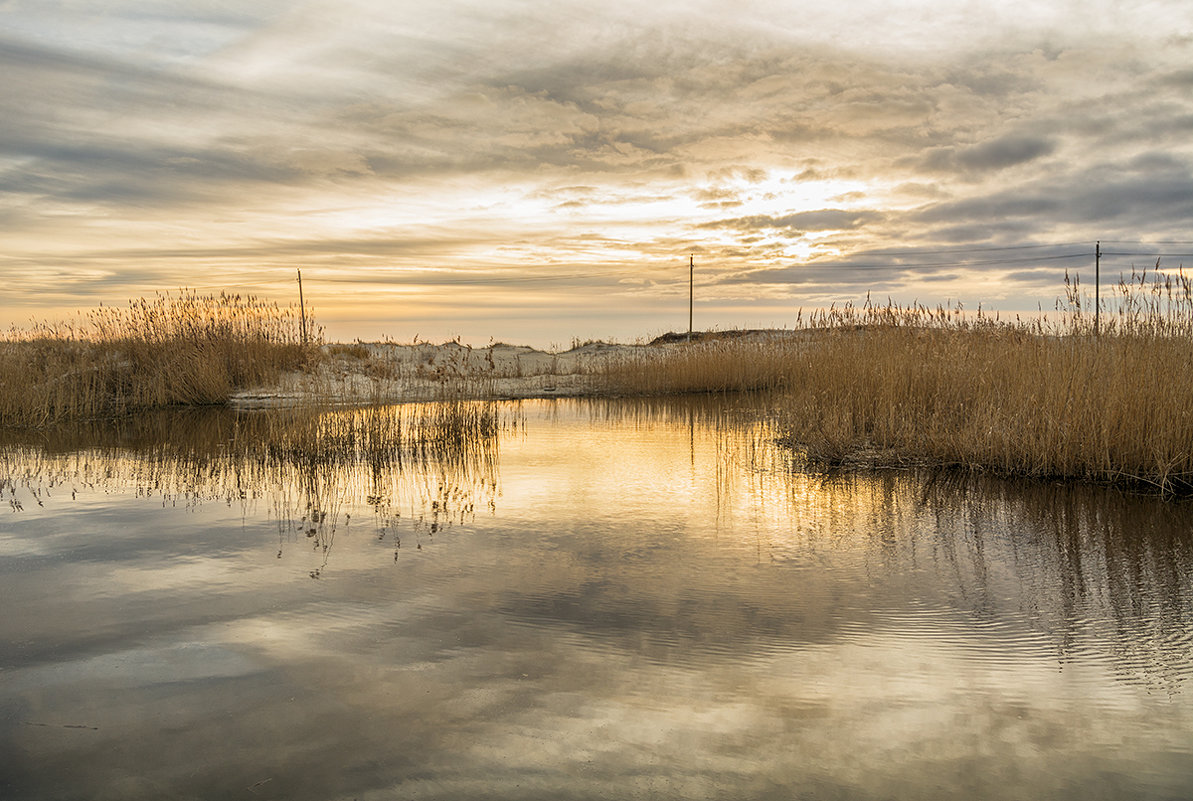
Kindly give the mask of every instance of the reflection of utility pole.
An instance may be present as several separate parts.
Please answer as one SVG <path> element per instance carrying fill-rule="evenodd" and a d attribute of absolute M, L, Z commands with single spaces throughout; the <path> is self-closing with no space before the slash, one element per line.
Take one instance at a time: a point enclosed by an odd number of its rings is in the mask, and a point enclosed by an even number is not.
<path fill-rule="evenodd" d="M 301 328 L 302 343 L 305 347 L 308 339 L 307 334 L 307 329 L 305 313 L 305 307 L 303 297 L 301 275 L 301 270 L 297 269 L 297 277 L 300 300 Z"/>
<path fill-rule="evenodd" d="M 694 255 L 690 255 L 690 260 L 689 265 L 690 269 L 689 282 L 689 322 L 688 341 L 691 342 L 693 331 L 693 294 L 694 272 Z"/>

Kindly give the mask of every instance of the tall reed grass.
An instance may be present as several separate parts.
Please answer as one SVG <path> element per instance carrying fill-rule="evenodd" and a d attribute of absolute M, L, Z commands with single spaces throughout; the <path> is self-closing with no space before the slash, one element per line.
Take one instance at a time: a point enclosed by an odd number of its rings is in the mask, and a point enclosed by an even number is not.
<path fill-rule="evenodd" d="M 237 388 L 273 380 L 281 370 L 297 368 L 315 356 L 315 348 L 300 338 L 297 307 L 283 307 L 247 295 L 206 295 L 184 290 L 131 301 L 125 308 L 100 307 L 66 324 L 39 323 L 26 330 L 14 329 L 0 337 L 0 426 L 39 427 L 66 420 L 113 417 L 144 409 L 179 404 L 221 403 Z"/>
<path fill-rule="evenodd" d="M 728 338 L 645 351 L 610 365 L 604 379 L 609 390 L 627 394 L 768 389 L 782 393 L 774 414 L 783 440 L 813 462 L 830 464 L 949 465 L 1039 477 L 1061 477 L 1148 485 L 1165 494 L 1193 492 L 1193 285 L 1183 272 L 1144 271 L 1125 278 L 1111 291 L 1095 328 L 1095 313 L 1076 280 L 1068 281 L 1057 318 L 1008 321 L 982 314 L 967 315 L 960 309 L 866 305 L 829 309 L 802 320 L 799 329 L 762 338 Z"/>

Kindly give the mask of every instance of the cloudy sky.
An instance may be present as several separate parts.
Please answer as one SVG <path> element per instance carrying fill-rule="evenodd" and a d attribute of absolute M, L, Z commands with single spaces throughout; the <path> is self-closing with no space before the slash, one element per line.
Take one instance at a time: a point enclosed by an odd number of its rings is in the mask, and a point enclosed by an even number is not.
<path fill-rule="evenodd" d="M 0 324 L 23 323 L 182 286 L 254 293 L 286 302 L 296 296 L 295 270 L 331 339 L 443 337 L 568 345 L 572 337 L 635 338 L 687 327 L 688 256 L 696 258 L 696 327 L 791 326 L 797 309 L 874 296 L 1013 311 L 1052 307 L 1067 268 L 1092 281 L 1094 241 L 1103 241 L 1107 271 L 1193 261 L 1193 4 L 1183 0 L 796 2 L 790 0 L 609 2 L 294 0 L 154 2 L 150 0 L 0 0 Z"/>

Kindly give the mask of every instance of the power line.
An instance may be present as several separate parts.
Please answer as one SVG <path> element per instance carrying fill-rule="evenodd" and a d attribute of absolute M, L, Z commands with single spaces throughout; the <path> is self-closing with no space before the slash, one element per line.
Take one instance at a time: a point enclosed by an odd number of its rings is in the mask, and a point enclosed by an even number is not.
<path fill-rule="evenodd" d="M 610 271 L 597 273 L 578 273 L 526 276 L 506 276 L 455 278 L 445 275 L 441 278 L 430 276 L 418 278 L 410 277 L 377 280 L 369 277 L 346 278 L 337 276 L 317 277 L 316 282 L 323 284 L 377 284 L 395 286 L 437 285 L 442 286 L 524 284 L 528 283 L 606 279 L 632 277 L 628 274 Z M 1090 253 L 1081 252 L 1055 255 L 1014 258 L 911 263 L 889 262 L 871 264 L 845 261 L 839 262 L 804 262 L 799 266 L 823 266 L 834 265 L 847 268 L 906 269 L 929 267 L 958 267 L 994 266 L 1089 258 Z M 181 288 L 192 290 L 216 290 L 246 288 L 280 287 L 288 281 L 275 281 L 187 286 Z M 994 248 L 971 251 L 953 250 L 947 252 L 984 252 L 1004 250 L 1015 250 L 1050 246 L 1024 246 L 1020 248 Z"/>
<path fill-rule="evenodd" d="M 280 280 L 276 281 L 256 282 L 228 284 L 192 285 L 187 284 L 177 287 L 181 290 L 207 290 L 224 289 L 279 286 L 287 282 Z"/>
<path fill-rule="evenodd" d="M 985 246 L 862 251 L 856 255 L 857 261 L 820 259 L 800 262 L 793 266 L 837 266 L 842 268 L 869 269 L 963 268 L 1036 263 L 1092 258 L 1093 250 L 1008 258 L 964 258 L 953 260 L 902 262 L 897 259 L 907 256 L 943 256 L 963 254 L 1007 253 L 1021 251 L 1079 247 L 1085 244 L 1081 242 L 995 246 Z M 596 272 L 538 275 L 508 275 L 453 277 L 449 274 L 412 276 L 408 275 L 388 276 L 384 278 L 327 276 L 315 279 L 322 284 L 379 284 L 397 286 L 437 285 L 442 286 L 523 284 L 641 277 L 643 273 L 618 270 Z M 193 290 L 220 290 L 250 288 L 280 288 L 289 281 L 280 280 L 274 281 L 256 281 L 181 287 Z M 1101 256 L 1168 258 L 1193 258 L 1193 253 L 1169 253 L 1139 250 L 1102 251 Z M 1158 245 L 1193 244 L 1193 240 L 1165 240 L 1154 243 Z M 860 261 L 873 257 L 889 257 L 891 261 L 874 262 Z M 1115 244 L 1147 247 L 1145 243 L 1120 241 Z"/>
<path fill-rule="evenodd" d="M 837 262 L 838 266 L 853 267 L 859 267 L 870 266 L 878 268 L 952 267 L 989 266 L 1029 263 L 1081 258 L 1086 259 L 1093 255 L 1088 252 L 1008 259 L 972 260 L 960 260 L 953 262 L 890 263 L 877 263 L 871 264 L 852 262 Z M 803 265 L 814 264 L 833 264 L 833 262 L 804 262 Z"/>
<path fill-rule="evenodd" d="M 960 248 L 871 251 L 863 251 L 864 255 L 883 255 L 890 256 L 913 255 L 929 255 L 978 252 L 1012 251 L 1017 250 L 1078 247 L 1086 243 L 1078 242 L 1069 242 L 1065 243 L 1043 244 L 1008 246 L 970 247 Z"/>
<path fill-rule="evenodd" d="M 399 285 L 414 285 L 434 283 L 442 285 L 492 284 L 517 283 L 541 281 L 570 280 L 582 280 L 612 277 L 616 273 L 591 273 L 584 274 L 541 275 L 537 276 L 499 276 L 488 278 L 451 278 L 445 276 L 443 280 L 437 280 L 430 278 L 421 280 L 417 279 L 397 281 L 393 280 L 385 280 L 375 281 L 368 278 L 346 278 L 332 277 L 318 279 L 324 283 L 345 283 L 349 284 L 372 283 Z"/>
<path fill-rule="evenodd" d="M 1163 253 L 1155 251 L 1131 252 L 1103 251 L 1103 255 L 1126 256 L 1142 256 L 1164 258 L 1188 258 L 1193 257 L 1193 253 Z"/>
<path fill-rule="evenodd" d="M 1117 245 L 1146 245 L 1150 244 L 1161 245 L 1193 245 L 1193 240 L 1156 240 L 1149 242 L 1144 242 L 1140 240 L 1126 241 L 1102 240 L 1105 243 Z"/>

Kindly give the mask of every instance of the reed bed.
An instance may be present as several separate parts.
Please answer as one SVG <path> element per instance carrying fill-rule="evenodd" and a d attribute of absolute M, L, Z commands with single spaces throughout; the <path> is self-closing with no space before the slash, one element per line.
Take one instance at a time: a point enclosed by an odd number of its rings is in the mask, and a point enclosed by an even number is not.
<path fill-rule="evenodd" d="M 301 339 L 298 310 L 242 295 L 205 295 L 185 290 L 131 301 L 126 308 L 100 307 L 66 324 L 35 324 L 30 330 L 15 329 L 0 337 L 0 425 L 36 428 L 69 420 L 111 418 L 144 409 L 183 404 L 196 405 L 224 402 L 235 389 L 274 380 L 281 371 L 298 368 L 313 358 L 317 349 Z"/>
<path fill-rule="evenodd" d="M 730 392 L 784 389 L 797 371 L 803 345 L 811 340 L 809 332 L 796 331 L 731 337 L 704 334 L 692 341 L 636 349 L 626 356 L 608 358 L 599 368 L 598 381 L 603 390 L 616 395 L 649 396 L 707 392 Z"/>
<path fill-rule="evenodd" d="M 1038 477 L 1060 477 L 1145 485 L 1168 495 L 1193 493 L 1193 288 L 1185 274 L 1146 271 L 1121 280 L 1097 319 L 1077 280 L 1066 282 L 1066 295 L 1054 320 L 1006 321 L 953 308 L 847 306 L 813 314 L 798 330 L 761 338 L 727 338 L 643 352 L 609 366 L 605 379 L 609 390 L 629 394 L 767 389 L 781 393 L 773 415 L 783 441 L 812 463 L 892 466 L 914 464 L 947 465 Z"/>

